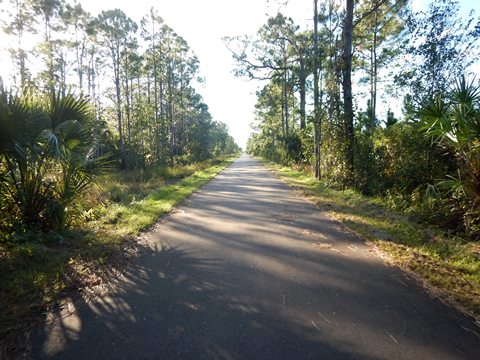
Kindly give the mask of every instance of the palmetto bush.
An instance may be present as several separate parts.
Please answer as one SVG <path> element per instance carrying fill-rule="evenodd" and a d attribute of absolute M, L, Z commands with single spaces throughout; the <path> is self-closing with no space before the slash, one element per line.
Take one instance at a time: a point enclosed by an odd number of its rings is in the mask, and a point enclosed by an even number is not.
<path fill-rule="evenodd" d="M 437 184 L 439 189 L 446 191 L 452 200 L 453 210 L 461 212 L 463 216 L 465 229 L 467 233 L 479 239 L 480 235 L 480 87 L 472 81 L 468 81 L 462 76 L 446 95 L 433 98 L 422 106 L 418 112 L 421 119 L 421 127 L 425 134 L 454 157 L 457 165 L 456 172 L 441 180 Z"/>
<path fill-rule="evenodd" d="M 88 100 L 84 97 L 71 94 L 46 96 L 36 96 L 30 95 L 18 96 L 1 88 L 0 93 L 0 192 L 3 223 L 19 222 L 40 227 L 45 230 L 64 228 L 68 222 L 69 207 L 78 196 L 92 184 L 93 177 L 98 171 L 103 160 L 93 158 L 91 130 L 92 112 Z"/>

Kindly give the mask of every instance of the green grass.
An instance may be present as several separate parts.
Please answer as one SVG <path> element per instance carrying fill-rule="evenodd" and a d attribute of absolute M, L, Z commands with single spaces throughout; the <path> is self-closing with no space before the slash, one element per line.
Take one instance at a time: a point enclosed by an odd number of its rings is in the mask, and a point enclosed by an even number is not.
<path fill-rule="evenodd" d="M 181 166 L 171 169 L 151 169 L 146 172 L 120 172 L 106 174 L 99 179 L 97 186 L 83 196 L 77 207 L 71 229 L 63 232 L 46 234 L 30 229 L 25 230 L 8 239 L 0 235 L 0 359 L 17 352 L 25 346 L 22 336 L 35 317 L 60 301 L 69 297 L 78 290 L 98 283 L 103 275 L 115 267 L 120 268 L 130 250 L 137 246 L 134 237 L 155 224 L 161 216 L 169 212 L 191 194 L 209 181 L 236 158 L 232 157 L 186 166 Z"/>
<path fill-rule="evenodd" d="M 163 215 L 171 211 L 174 206 L 193 193 L 197 189 L 205 184 L 229 164 L 231 160 L 230 158 L 228 161 L 199 170 L 187 177 L 177 181 L 172 184 L 164 185 L 154 191 L 144 198 L 126 203 L 120 203 L 112 204 L 107 211 L 99 210 L 101 218 L 89 223 L 89 227 L 102 229 L 103 232 L 114 239 L 119 237 L 135 235 L 151 226 Z M 100 208 L 104 209 L 104 205 L 99 205 Z"/>
<path fill-rule="evenodd" d="M 457 237 L 449 236 L 433 227 L 418 223 L 404 214 L 390 210 L 381 198 L 366 197 L 352 190 L 339 191 L 328 188 L 307 173 L 271 163 L 264 162 L 292 187 L 301 191 L 331 216 L 341 221 L 362 238 L 372 243 L 389 256 L 393 263 L 414 275 L 436 296 L 478 319 L 480 318 L 480 243 L 468 242 Z"/>

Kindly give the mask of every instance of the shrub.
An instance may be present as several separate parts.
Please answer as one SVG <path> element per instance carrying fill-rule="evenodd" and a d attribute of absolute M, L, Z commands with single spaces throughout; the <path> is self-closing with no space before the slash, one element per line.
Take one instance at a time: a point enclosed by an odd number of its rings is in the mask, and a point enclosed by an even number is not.
<path fill-rule="evenodd" d="M 36 97 L 32 95 L 18 96 L 2 89 L 0 89 L 0 195 L 3 200 L 2 207 L 8 207 L 11 216 L 25 224 L 39 226 L 45 230 L 64 228 L 67 224 L 67 213 L 74 200 L 92 184 L 92 179 L 105 159 L 94 157 L 92 137 L 89 128 L 93 116 L 87 99 L 82 96 L 56 94 L 48 97 Z"/>
<path fill-rule="evenodd" d="M 437 181 L 438 188 L 452 198 L 451 205 L 452 210 L 462 213 L 465 232 L 476 238 L 480 238 L 480 87 L 462 76 L 447 94 L 439 95 L 430 99 L 419 108 L 418 114 L 421 119 L 421 128 L 428 139 L 453 154 L 457 168 L 442 180 Z"/>

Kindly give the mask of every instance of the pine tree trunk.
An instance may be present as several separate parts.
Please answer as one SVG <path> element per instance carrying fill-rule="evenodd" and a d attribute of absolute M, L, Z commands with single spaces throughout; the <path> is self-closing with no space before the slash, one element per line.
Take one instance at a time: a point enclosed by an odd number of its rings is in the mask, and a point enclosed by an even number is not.
<path fill-rule="evenodd" d="M 318 28 L 318 0 L 314 0 L 314 70 L 314 138 L 314 172 L 315 178 L 320 179 L 321 177 L 321 120 L 320 115 L 319 92 L 319 59 Z"/>
<path fill-rule="evenodd" d="M 342 83 L 343 87 L 344 113 L 345 140 L 346 144 L 346 162 L 347 168 L 346 181 L 350 183 L 346 185 L 353 185 L 352 181 L 354 173 L 354 128 L 353 124 L 354 116 L 353 111 L 352 82 L 351 78 L 352 72 L 352 44 L 353 20 L 354 0 L 346 0 L 346 12 L 344 21 L 343 36 L 343 79 Z"/>
<path fill-rule="evenodd" d="M 305 62 L 303 58 L 303 56 L 300 60 L 300 67 L 299 82 L 300 104 L 300 127 L 303 131 L 306 127 L 306 85 Z"/>
<path fill-rule="evenodd" d="M 289 114 L 288 93 L 288 75 L 286 59 L 285 57 L 284 62 L 285 69 L 284 74 L 284 82 L 283 86 L 284 98 L 285 118 L 285 133 L 287 140 L 289 136 Z"/>
<path fill-rule="evenodd" d="M 121 90 L 120 83 L 120 51 L 118 43 L 114 51 L 114 76 L 116 93 L 117 111 L 117 115 L 119 138 L 119 145 L 120 153 L 121 167 L 124 168 L 125 166 L 125 147 L 123 135 L 122 110 Z"/>
<path fill-rule="evenodd" d="M 162 166 L 165 167 L 166 165 L 166 141 L 167 137 L 166 130 L 165 116 L 164 101 L 164 90 L 163 79 L 160 79 L 160 110 L 161 132 L 161 158 Z"/>

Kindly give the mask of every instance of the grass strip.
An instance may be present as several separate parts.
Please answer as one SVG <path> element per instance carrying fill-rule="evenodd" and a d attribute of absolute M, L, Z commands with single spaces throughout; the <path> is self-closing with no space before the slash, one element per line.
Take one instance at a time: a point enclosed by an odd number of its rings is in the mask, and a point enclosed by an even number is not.
<path fill-rule="evenodd" d="M 339 220 L 365 240 L 372 243 L 389 256 L 391 262 L 412 274 L 434 295 L 477 319 L 480 319 L 480 243 L 468 242 L 457 237 L 449 236 L 435 228 L 421 224 L 403 214 L 389 210 L 384 204 L 381 198 L 366 197 L 353 190 L 332 190 L 307 173 L 259 159 L 282 179 L 292 187 L 301 191 L 320 208 L 329 215 Z"/>
<path fill-rule="evenodd" d="M 107 233 L 110 238 L 115 241 L 125 236 L 133 236 L 155 224 L 161 216 L 169 212 L 178 204 L 208 182 L 227 166 L 232 163 L 235 158 L 229 158 L 221 163 L 198 171 L 191 175 L 172 184 L 162 186 L 141 200 L 134 201 L 127 205 L 123 204 L 115 204 L 109 210 L 101 219 L 91 224 L 94 228 L 98 228 Z"/>

